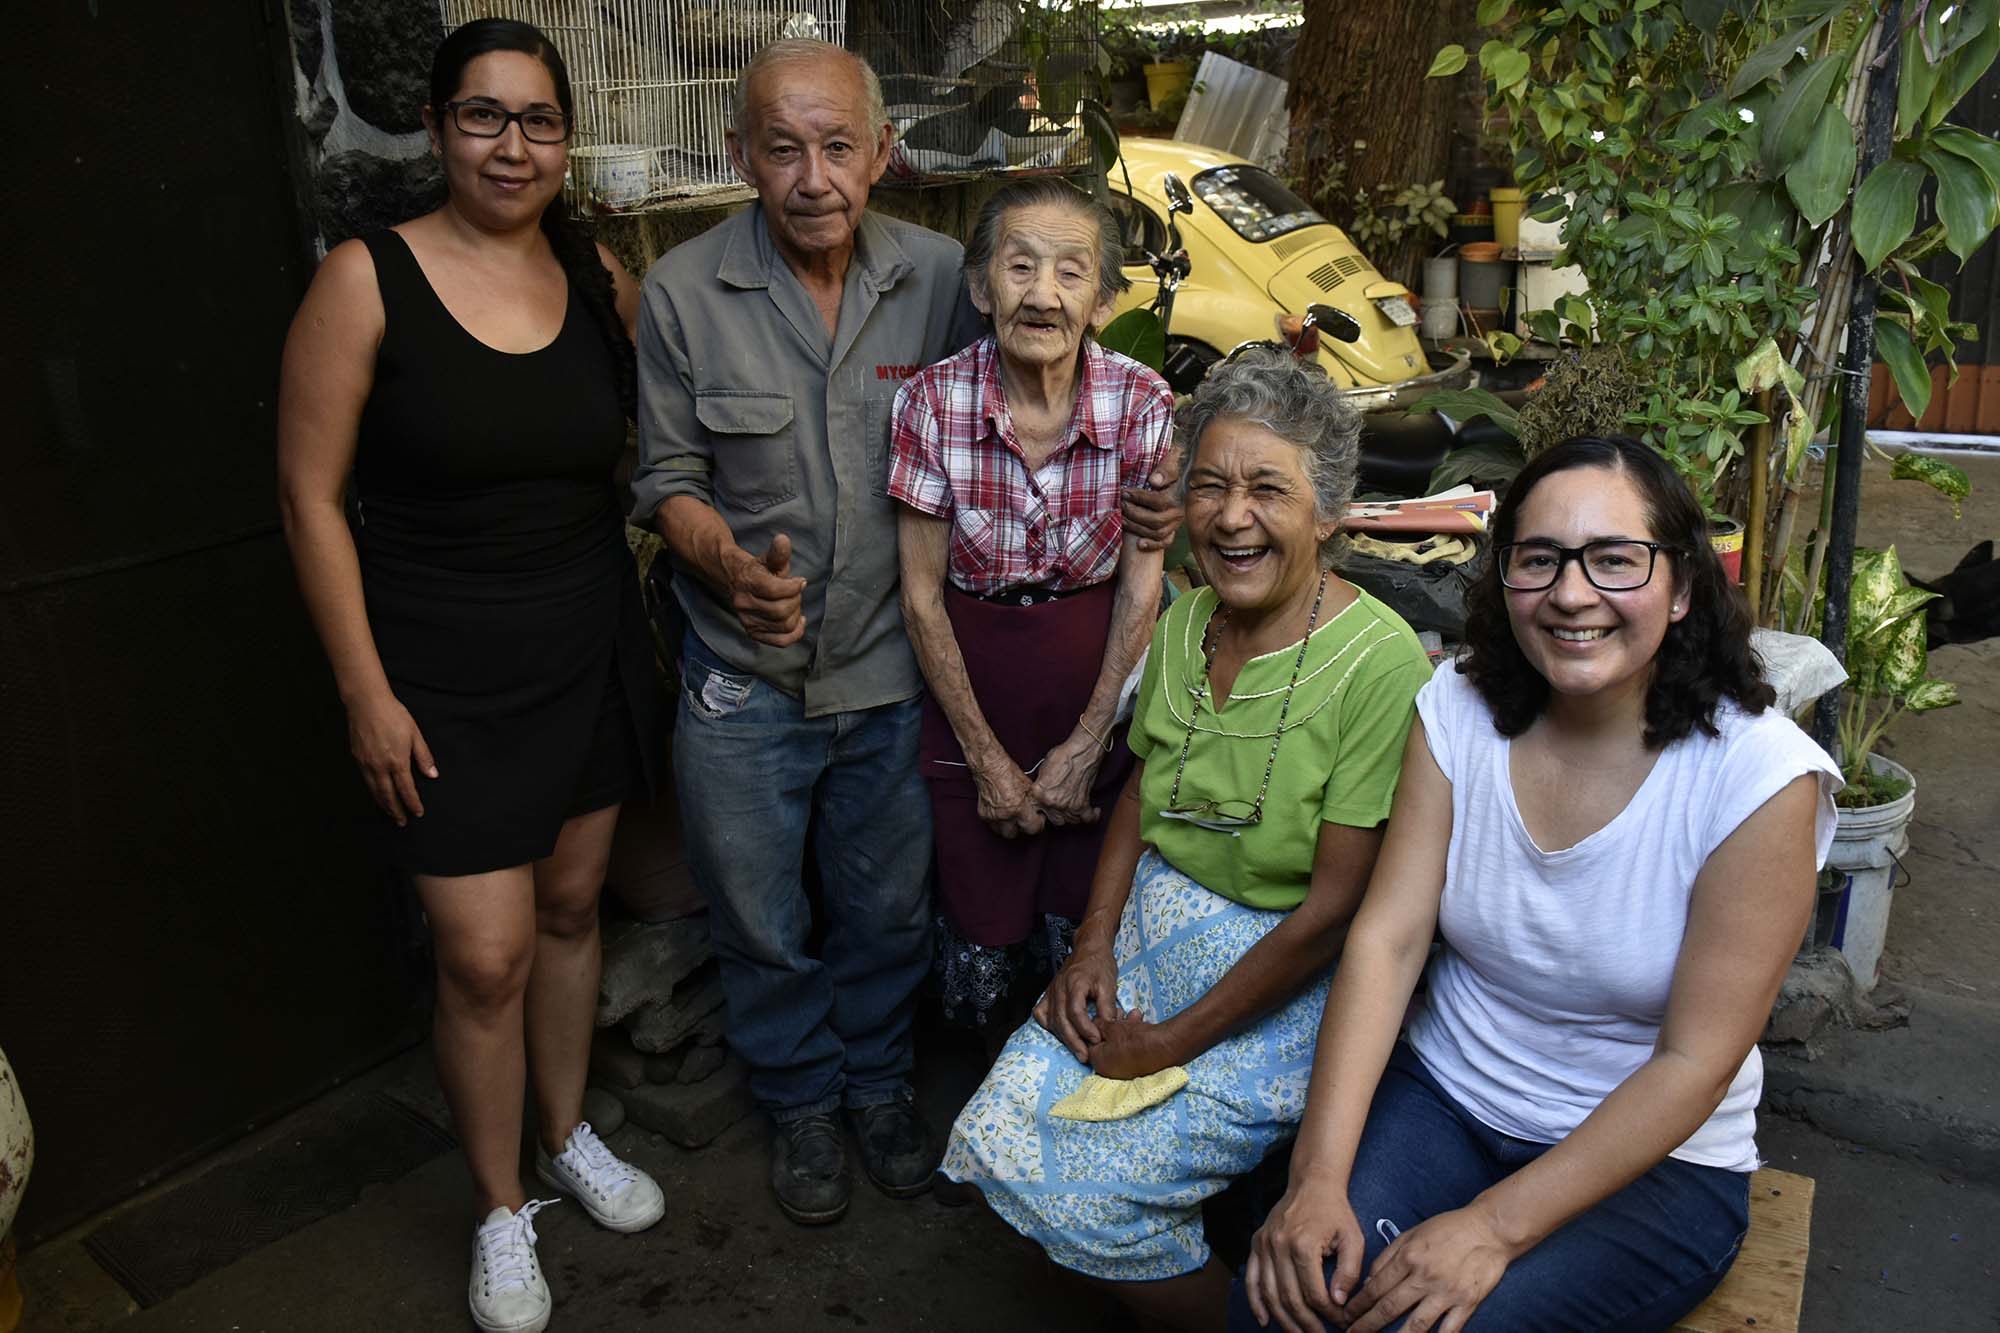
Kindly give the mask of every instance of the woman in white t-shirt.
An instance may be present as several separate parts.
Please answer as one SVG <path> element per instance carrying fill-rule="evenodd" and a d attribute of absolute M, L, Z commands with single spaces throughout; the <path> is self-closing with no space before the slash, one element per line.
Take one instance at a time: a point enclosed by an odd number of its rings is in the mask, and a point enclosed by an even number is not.
<path fill-rule="evenodd" d="M 1775 709 L 1749 644 L 1750 620 L 1707 542 L 1707 519 L 1671 466 L 1650 447 L 1617 437 L 1567 440 L 1522 471 L 1493 529 L 1494 555 L 1473 597 L 1463 658 L 1442 666 L 1422 691 L 1384 847 L 1334 978 L 1287 1193 L 1260 1230 L 1232 1302 L 1232 1327 L 1476 1330 L 1664 1330 L 1706 1297 L 1726 1272 L 1744 1232 L 1762 1068 L 1755 1043 L 1810 916 L 1816 872 L 1831 842 L 1838 771 L 1825 754 Z M 1445 943 L 1397 1040 L 1434 935 Z"/>

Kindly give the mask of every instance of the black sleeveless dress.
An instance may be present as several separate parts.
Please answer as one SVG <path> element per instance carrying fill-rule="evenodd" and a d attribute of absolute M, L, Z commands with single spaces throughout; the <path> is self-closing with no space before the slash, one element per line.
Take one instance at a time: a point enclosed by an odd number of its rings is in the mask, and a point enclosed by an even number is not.
<path fill-rule="evenodd" d="M 579 292 L 572 285 L 561 331 L 545 349 L 523 354 L 500 353 L 476 339 L 446 310 L 400 234 L 385 230 L 363 238 L 375 264 L 386 320 L 372 389 L 360 422 L 355 477 L 354 528 L 369 624 L 392 690 L 413 716 L 437 761 L 438 779 L 415 778 L 426 813 L 399 830 L 383 815 L 378 829 L 386 857 L 408 872 L 463 876 L 518 865 L 549 855 L 565 818 L 621 802 L 651 785 L 661 732 L 652 656 L 613 475 L 627 436 L 610 353 Z"/>

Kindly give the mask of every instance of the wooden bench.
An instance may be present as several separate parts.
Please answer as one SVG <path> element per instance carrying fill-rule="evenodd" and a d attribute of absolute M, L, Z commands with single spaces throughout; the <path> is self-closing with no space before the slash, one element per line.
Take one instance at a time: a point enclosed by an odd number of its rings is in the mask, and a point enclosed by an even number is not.
<path fill-rule="evenodd" d="M 1754 1173 L 1750 1182 L 1749 1229 L 1728 1275 L 1709 1299 L 1673 1327 L 1677 1333 L 1798 1333 L 1809 1246 L 1811 1206 L 1816 1186 L 1812 1178 L 1766 1167 Z"/>

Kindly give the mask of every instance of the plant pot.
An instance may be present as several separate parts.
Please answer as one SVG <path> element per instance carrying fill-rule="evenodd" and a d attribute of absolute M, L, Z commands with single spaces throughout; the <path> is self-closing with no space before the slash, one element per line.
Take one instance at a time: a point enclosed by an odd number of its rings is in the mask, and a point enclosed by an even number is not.
<path fill-rule="evenodd" d="M 1870 755 L 1869 770 L 1908 782 L 1910 787 L 1896 800 L 1878 805 L 1837 809 L 1837 832 L 1827 863 L 1848 878 L 1831 943 L 1846 957 L 1862 994 L 1875 986 L 1889 917 L 1899 856 L 1908 849 L 1907 828 L 1913 816 L 1915 784 L 1909 770 L 1879 755 Z"/>
<path fill-rule="evenodd" d="M 1144 65 L 1143 70 L 1150 105 L 1157 110 L 1176 93 L 1184 92 L 1192 85 L 1194 70 L 1192 62 L 1180 60 Z"/>
<path fill-rule="evenodd" d="M 1519 245 L 1519 232 L 1523 209 L 1523 191 L 1517 188 L 1493 188 L 1489 195 L 1493 219 L 1495 241 L 1505 250 L 1517 249 Z"/>
<path fill-rule="evenodd" d="M 1493 242 L 1467 244 L 1461 247 L 1458 271 L 1458 288 L 1463 304 L 1480 309 L 1499 309 L 1503 304 L 1502 295 L 1507 269 L 1499 257 L 1499 247 Z"/>
<path fill-rule="evenodd" d="M 16 1247 L 9 1232 L 32 1168 L 34 1157 L 34 1134 L 16 1077 L 3 1052 L 0 1052 L 0 1333 L 11 1333 L 19 1324 L 22 1304 L 15 1268 Z"/>
<path fill-rule="evenodd" d="M 1711 544 L 1722 564 L 1729 581 L 1733 584 L 1740 584 L 1742 580 L 1741 566 L 1745 539 L 1745 527 L 1741 521 L 1731 517 L 1715 517 L 1710 520 Z"/>
<path fill-rule="evenodd" d="M 1447 236 L 1448 243 L 1459 245 L 1494 241 L 1494 226 L 1490 213 L 1453 214 Z"/>
<path fill-rule="evenodd" d="M 1114 115 L 1128 114 L 1138 109 L 1146 100 L 1147 84 L 1143 76 L 1135 73 L 1112 79 L 1109 83 L 1110 109 Z"/>

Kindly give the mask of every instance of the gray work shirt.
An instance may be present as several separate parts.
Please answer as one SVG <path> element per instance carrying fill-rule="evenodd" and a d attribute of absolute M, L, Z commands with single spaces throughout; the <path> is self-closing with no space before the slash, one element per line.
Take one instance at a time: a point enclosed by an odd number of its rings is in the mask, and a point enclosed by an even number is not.
<path fill-rule="evenodd" d="M 690 495 L 717 510 L 741 547 L 760 557 L 781 532 L 792 541 L 791 575 L 804 578 L 805 636 L 797 644 L 778 649 L 751 641 L 728 604 L 685 568 L 676 567 L 674 587 L 697 635 L 724 661 L 802 700 L 807 717 L 865 708 L 912 698 L 923 685 L 900 614 L 895 505 L 887 491 L 890 405 L 904 378 L 971 341 L 980 331 L 963 294 L 960 244 L 919 226 L 863 213 L 834 335 L 770 238 L 761 207 L 755 204 L 664 255 L 644 277 L 638 338 L 640 464 L 633 478 L 635 522 L 647 527 L 670 496 Z"/>

